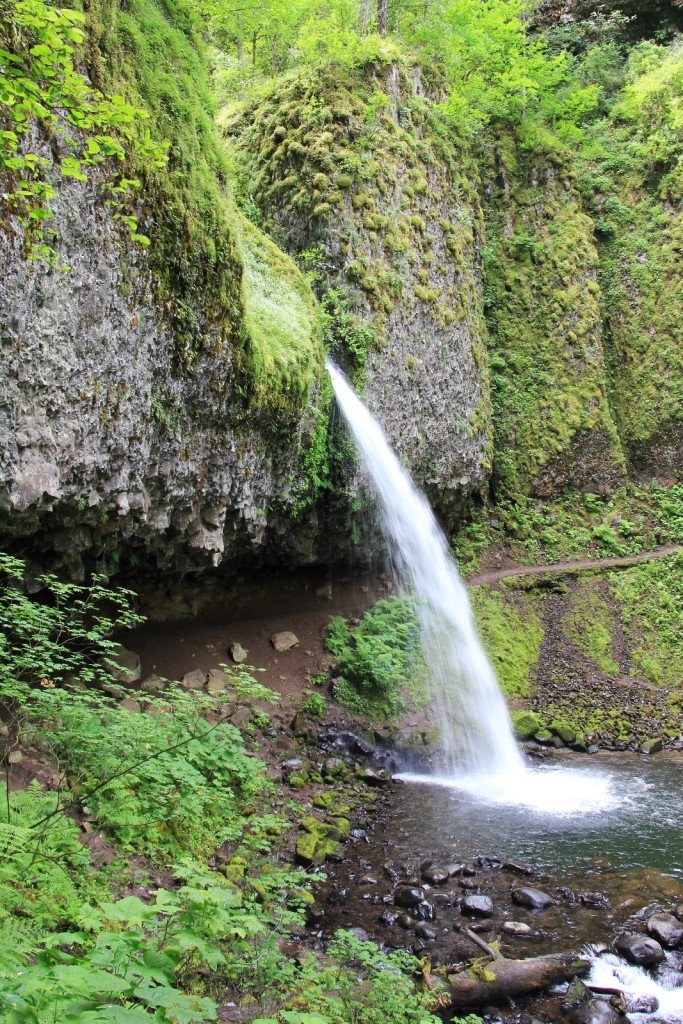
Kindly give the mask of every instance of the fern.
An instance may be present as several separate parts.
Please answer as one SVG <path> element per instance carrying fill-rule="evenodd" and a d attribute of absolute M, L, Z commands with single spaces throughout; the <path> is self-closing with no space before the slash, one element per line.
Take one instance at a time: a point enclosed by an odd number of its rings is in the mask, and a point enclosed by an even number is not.
<path fill-rule="evenodd" d="M 17 970 L 28 962 L 34 953 L 38 936 L 37 931 L 29 924 L 11 917 L 7 917 L 0 921 L 0 977 L 7 978 L 13 976 Z"/>

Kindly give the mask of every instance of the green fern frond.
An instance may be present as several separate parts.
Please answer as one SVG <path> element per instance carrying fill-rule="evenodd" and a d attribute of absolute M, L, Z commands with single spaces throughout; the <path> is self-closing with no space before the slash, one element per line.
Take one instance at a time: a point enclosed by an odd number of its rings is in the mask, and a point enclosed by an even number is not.
<path fill-rule="evenodd" d="M 12 977 L 17 970 L 28 962 L 35 950 L 37 936 L 33 928 L 14 918 L 8 917 L 0 921 L 0 977 Z"/>

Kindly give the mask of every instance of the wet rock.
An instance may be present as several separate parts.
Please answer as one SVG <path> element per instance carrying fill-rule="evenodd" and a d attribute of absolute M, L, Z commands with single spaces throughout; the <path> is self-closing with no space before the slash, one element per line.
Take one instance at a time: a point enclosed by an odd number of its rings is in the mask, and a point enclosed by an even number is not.
<path fill-rule="evenodd" d="M 432 903 L 436 906 L 452 906 L 455 900 L 455 894 L 451 892 L 439 892 L 433 894 L 431 898 Z"/>
<path fill-rule="evenodd" d="M 665 913 L 657 913 L 650 916 L 647 922 L 647 930 L 650 936 L 660 943 L 663 947 L 670 949 L 677 948 L 683 939 L 683 926 L 679 920 L 671 914 Z"/>
<path fill-rule="evenodd" d="M 405 913 L 400 913 L 396 919 L 396 923 L 405 930 L 411 930 L 414 925 L 414 921 L 409 914 Z"/>
<path fill-rule="evenodd" d="M 385 877 L 389 878 L 392 882 L 396 882 L 399 880 L 400 876 L 397 870 L 391 864 L 385 863 L 383 866 L 383 872 Z"/>
<path fill-rule="evenodd" d="M 411 908 L 410 912 L 412 917 L 417 920 L 423 920 L 434 921 L 436 918 L 436 911 L 433 905 L 426 901 L 423 902 Z"/>
<path fill-rule="evenodd" d="M 415 931 L 416 936 L 422 939 L 430 941 L 434 941 L 437 936 L 434 930 L 423 923 L 421 923 L 416 926 Z"/>
<path fill-rule="evenodd" d="M 628 933 L 618 936 L 614 943 L 615 950 L 632 964 L 645 967 L 654 965 L 663 961 L 665 957 L 664 952 L 659 942 L 652 938 L 633 933 Z"/>
<path fill-rule="evenodd" d="M 589 990 L 580 978 L 574 978 L 567 986 L 562 1003 L 563 1010 L 573 1010 L 586 1001 L 591 997 Z"/>
<path fill-rule="evenodd" d="M 449 878 L 449 874 L 446 869 L 435 866 L 433 867 L 429 867 L 422 871 L 422 878 L 427 882 L 432 885 L 438 886 L 446 883 Z"/>
<path fill-rule="evenodd" d="M 534 868 L 514 862 L 503 862 L 501 866 L 502 870 L 519 876 L 532 876 L 535 872 Z"/>
<path fill-rule="evenodd" d="M 281 631 L 271 636 L 270 641 L 277 653 L 284 653 L 299 645 L 299 640 L 293 632 L 289 631 Z"/>
<path fill-rule="evenodd" d="M 609 900 L 605 894 L 598 892 L 585 892 L 580 895 L 580 902 L 585 906 L 596 908 L 605 908 L 609 906 Z"/>
<path fill-rule="evenodd" d="M 397 906 L 410 907 L 420 904 L 424 899 L 424 893 L 420 888 L 405 885 L 401 885 L 396 888 L 394 892 L 394 900 Z"/>
<path fill-rule="evenodd" d="M 654 754 L 662 751 L 663 745 L 662 740 L 657 738 L 658 739 L 650 739 L 641 744 L 640 748 L 640 752 L 644 754 Z"/>
<path fill-rule="evenodd" d="M 7 757 L 7 761 L 9 765 L 14 765 L 22 763 L 23 759 L 23 754 L 21 750 L 11 750 Z"/>
<path fill-rule="evenodd" d="M 530 926 L 522 922 L 510 921 L 506 921 L 503 925 L 503 932 L 508 935 L 519 937 L 529 936 L 533 931 Z"/>
<path fill-rule="evenodd" d="M 347 929 L 348 933 L 358 940 L 365 942 L 370 940 L 370 936 L 366 930 L 357 926 Z"/>
<path fill-rule="evenodd" d="M 377 884 L 377 879 L 370 875 L 362 875 L 358 880 L 358 886 L 373 886 Z"/>
<path fill-rule="evenodd" d="M 184 675 L 180 683 L 181 688 L 187 691 L 198 690 L 203 690 L 207 677 L 206 673 L 199 669 L 196 669 Z"/>
<path fill-rule="evenodd" d="M 141 664 L 139 656 L 134 652 L 130 651 L 120 644 L 114 644 L 100 660 L 101 664 L 116 681 L 125 685 L 129 685 L 141 679 Z"/>
<path fill-rule="evenodd" d="M 445 867 L 448 872 L 450 878 L 461 875 L 465 869 L 466 865 L 462 863 L 457 864 L 450 864 Z"/>
<path fill-rule="evenodd" d="M 602 999 L 594 998 L 582 1004 L 576 1011 L 573 1017 L 576 1024 L 623 1024 L 624 1018 L 606 1001 Z"/>
<path fill-rule="evenodd" d="M 217 668 L 213 668 L 209 671 L 206 683 L 206 688 L 208 692 L 221 692 L 227 689 L 228 679 L 224 671 Z"/>
<path fill-rule="evenodd" d="M 539 890 L 532 888 L 523 887 L 513 889 L 511 894 L 513 902 L 520 906 L 534 910 L 542 910 L 552 905 L 553 901 L 549 895 Z"/>
<path fill-rule="evenodd" d="M 385 768 L 376 769 L 367 767 L 361 767 L 356 772 L 356 776 L 368 785 L 375 787 L 380 787 L 389 786 L 392 780 L 391 773 Z"/>
<path fill-rule="evenodd" d="M 471 864 L 466 864 L 463 868 L 461 874 L 466 877 L 471 877 L 477 874 L 475 866 Z"/>
<path fill-rule="evenodd" d="M 228 652 L 232 660 L 236 664 L 242 664 L 246 662 L 248 657 L 248 650 L 244 648 L 241 644 L 236 642 L 231 644 L 228 648 Z"/>
<path fill-rule="evenodd" d="M 473 879 L 469 878 L 461 878 L 458 882 L 459 889 L 468 890 L 476 890 L 477 886 L 477 882 Z"/>
<path fill-rule="evenodd" d="M 398 918 L 403 915 L 391 910 L 385 909 L 379 918 L 379 923 L 387 927 L 391 927 L 396 924 Z M 410 918 L 408 918 L 409 922 Z"/>
<path fill-rule="evenodd" d="M 589 745 L 586 752 L 589 754 L 594 754 L 598 752 L 600 748 L 598 744 L 594 743 Z"/>
<path fill-rule="evenodd" d="M 501 867 L 502 863 L 500 859 L 486 856 L 479 856 L 477 860 L 478 865 L 485 870 L 499 869 Z"/>
<path fill-rule="evenodd" d="M 427 947 L 425 942 L 421 939 L 417 939 L 412 943 L 411 949 L 414 955 L 418 956 L 425 951 Z"/>
<path fill-rule="evenodd" d="M 462 915 L 478 917 L 490 917 L 493 913 L 493 904 L 491 899 L 487 896 L 479 894 L 466 896 L 462 904 L 461 911 Z"/>

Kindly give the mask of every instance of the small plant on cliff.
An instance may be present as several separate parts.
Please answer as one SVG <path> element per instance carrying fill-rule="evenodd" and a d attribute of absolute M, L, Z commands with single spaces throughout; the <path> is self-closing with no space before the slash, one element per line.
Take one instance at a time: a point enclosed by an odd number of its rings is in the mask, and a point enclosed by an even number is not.
<path fill-rule="evenodd" d="M 155 142 L 142 125 L 146 114 L 117 95 L 108 97 L 96 90 L 78 70 L 79 49 L 84 40 L 84 16 L 78 11 L 56 7 L 44 0 L 0 0 L 0 173 L 4 187 L 1 198 L 10 212 L 16 214 L 27 232 L 26 254 L 30 259 L 43 258 L 56 263 L 56 252 L 43 241 L 42 223 L 52 215 L 48 203 L 57 193 L 47 174 L 52 162 L 46 154 L 48 141 L 62 176 L 86 181 L 89 168 L 113 160 L 122 161 L 130 151 L 151 165 L 161 166 L 165 161 L 165 145 Z M 129 192 L 139 182 L 124 178 L 111 187 L 112 203 L 118 207 L 115 217 L 123 222 L 133 240 L 148 245 L 148 239 L 137 232 L 137 219 L 122 208 Z M 36 132 L 38 124 L 43 135 L 42 142 Z"/>

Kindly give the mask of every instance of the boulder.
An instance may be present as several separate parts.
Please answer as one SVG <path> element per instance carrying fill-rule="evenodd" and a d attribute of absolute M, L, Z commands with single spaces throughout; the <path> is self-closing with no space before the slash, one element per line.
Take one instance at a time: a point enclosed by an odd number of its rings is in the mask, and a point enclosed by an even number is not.
<path fill-rule="evenodd" d="M 532 738 L 541 728 L 542 725 L 541 720 L 535 712 L 529 711 L 512 711 L 511 716 L 512 722 L 515 734 L 518 739 L 525 740 Z"/>
<path fill-rule="evenodd" d="M 413 907 L 423 902 L 425 898 L 425 894 L 423 890 L 419 888 L 405 885 L 399 885 L 394 892 L 394 901 L 396 905 L 404 907 Z"/>
<path fill-rule="evenodd" d="M 271 644 L 278 653 L 284 653 L 299 645 L 299 640 L 293 632 L 289 631 L 283 631 L 275 634 L 271 637 Z"/>
<path fill-rule="evenodd" d="M 481 917 L 490 917 L 493 913 L 493 903 L 489 897 L 481 894 L 473 894 L 465 897 L 460 910 L 463 915 Z"/>
<path fill-rule="evenodd" d="M 224 671 L 217 668 L 213 668 L 209 670 L 206 686 L 207 691 L 212 692 L 220 692 L 226 690 L 228 683 L 228 679 Z"/>
<path fill-rule="evenodd" d="M 240 643 L 233 643 L 228 648 L 228 652 L 232 660 L 236 664 L 242 664 L 246 662 L 248 657 L 248 650 L 243 647 Z"/>
<path fill-rule="evenodd" d="M 121 707 L 128 711 L 132 713 L 140 713 L 141 707 L 138 701 L 134 699 L 130 698 L 123 698 L 119 703 Z"/>
<path fill-rule="evenodd" d="M 422 877 L 424 881 L 432 885 L 438 886 L 443 884 L 449 880 L 449 873 L 445 868 L 441 868 L 437 866 L 430 866 L 422 871 Z"/>
<path fill-rule="evenodd" d="M 632 964 L 646 967 L 656 965 L 664 960 L 665 954 L 659 942 L 652 938 L 636 933 L 627 933 L 617 937 L 614 943 L 615 950 Z"/>
<path fill-rule="evenodd" d="M 528 936 L 533 931 L 529 925 L 522 922 L 510 921 L 506 921 L 503 926 L 503 932 L 508 935 L 517 936 Z"/>
<path fill-rule="evenodd" d="M 100 661 L 110 675 L 118 682 L 124 685 L 129 685 L 138 681 L 141 677 L 141 663 L 138 655 L 119 644 L 113 644 Z"/>
<path fill-rule="evenodd" d="M 533 910 L 542 910 L 552 905 L 553 901 L 549 895 L 537 889 L 526 887 L 516 888 L 512 890 L 512 898 L 513 902 L 520 906 Z"/>
<path fill-rule="evenodd" d="M 656 913 L 651 915 L 647 922 L 647 930 L 650 936 L 660 943 L 664 948 L 673 949 L 678 947 L 683 940 L 683 926 L 679 920 L 671 914 L 665 913 Z"/>
<path fill-rule="evenodd" d="M 644 754 L 654 754 L 662 751 L 663 746 L 662 739 L 654 738 L 648 740 L 641 744 L 640 751 Z"/>
<path fill-rule="evenodd" d="M 141 684 L 141 689 L 145 692 L 151 694 L 162 692 L 167 688 L 167 681 L 155 674 L 150 674 Z"/>
<path fill-rule="evenodd" d="M 597 998 L 593 998 L 580 1005 L 576 1011 L 574 1017 L 576 1024 L 624 1024 L 624 1017 L 612 1007 L 610 1003 L 603 999 Z"/>
<path fill-rule="evenodd" d="M 187 691 L 198 690 L 202 690 L 205 685 L 207 676 L 206 673 L 199 669 L 196 669 L 184 675 L 180 683 L 181 688 Z"/>

